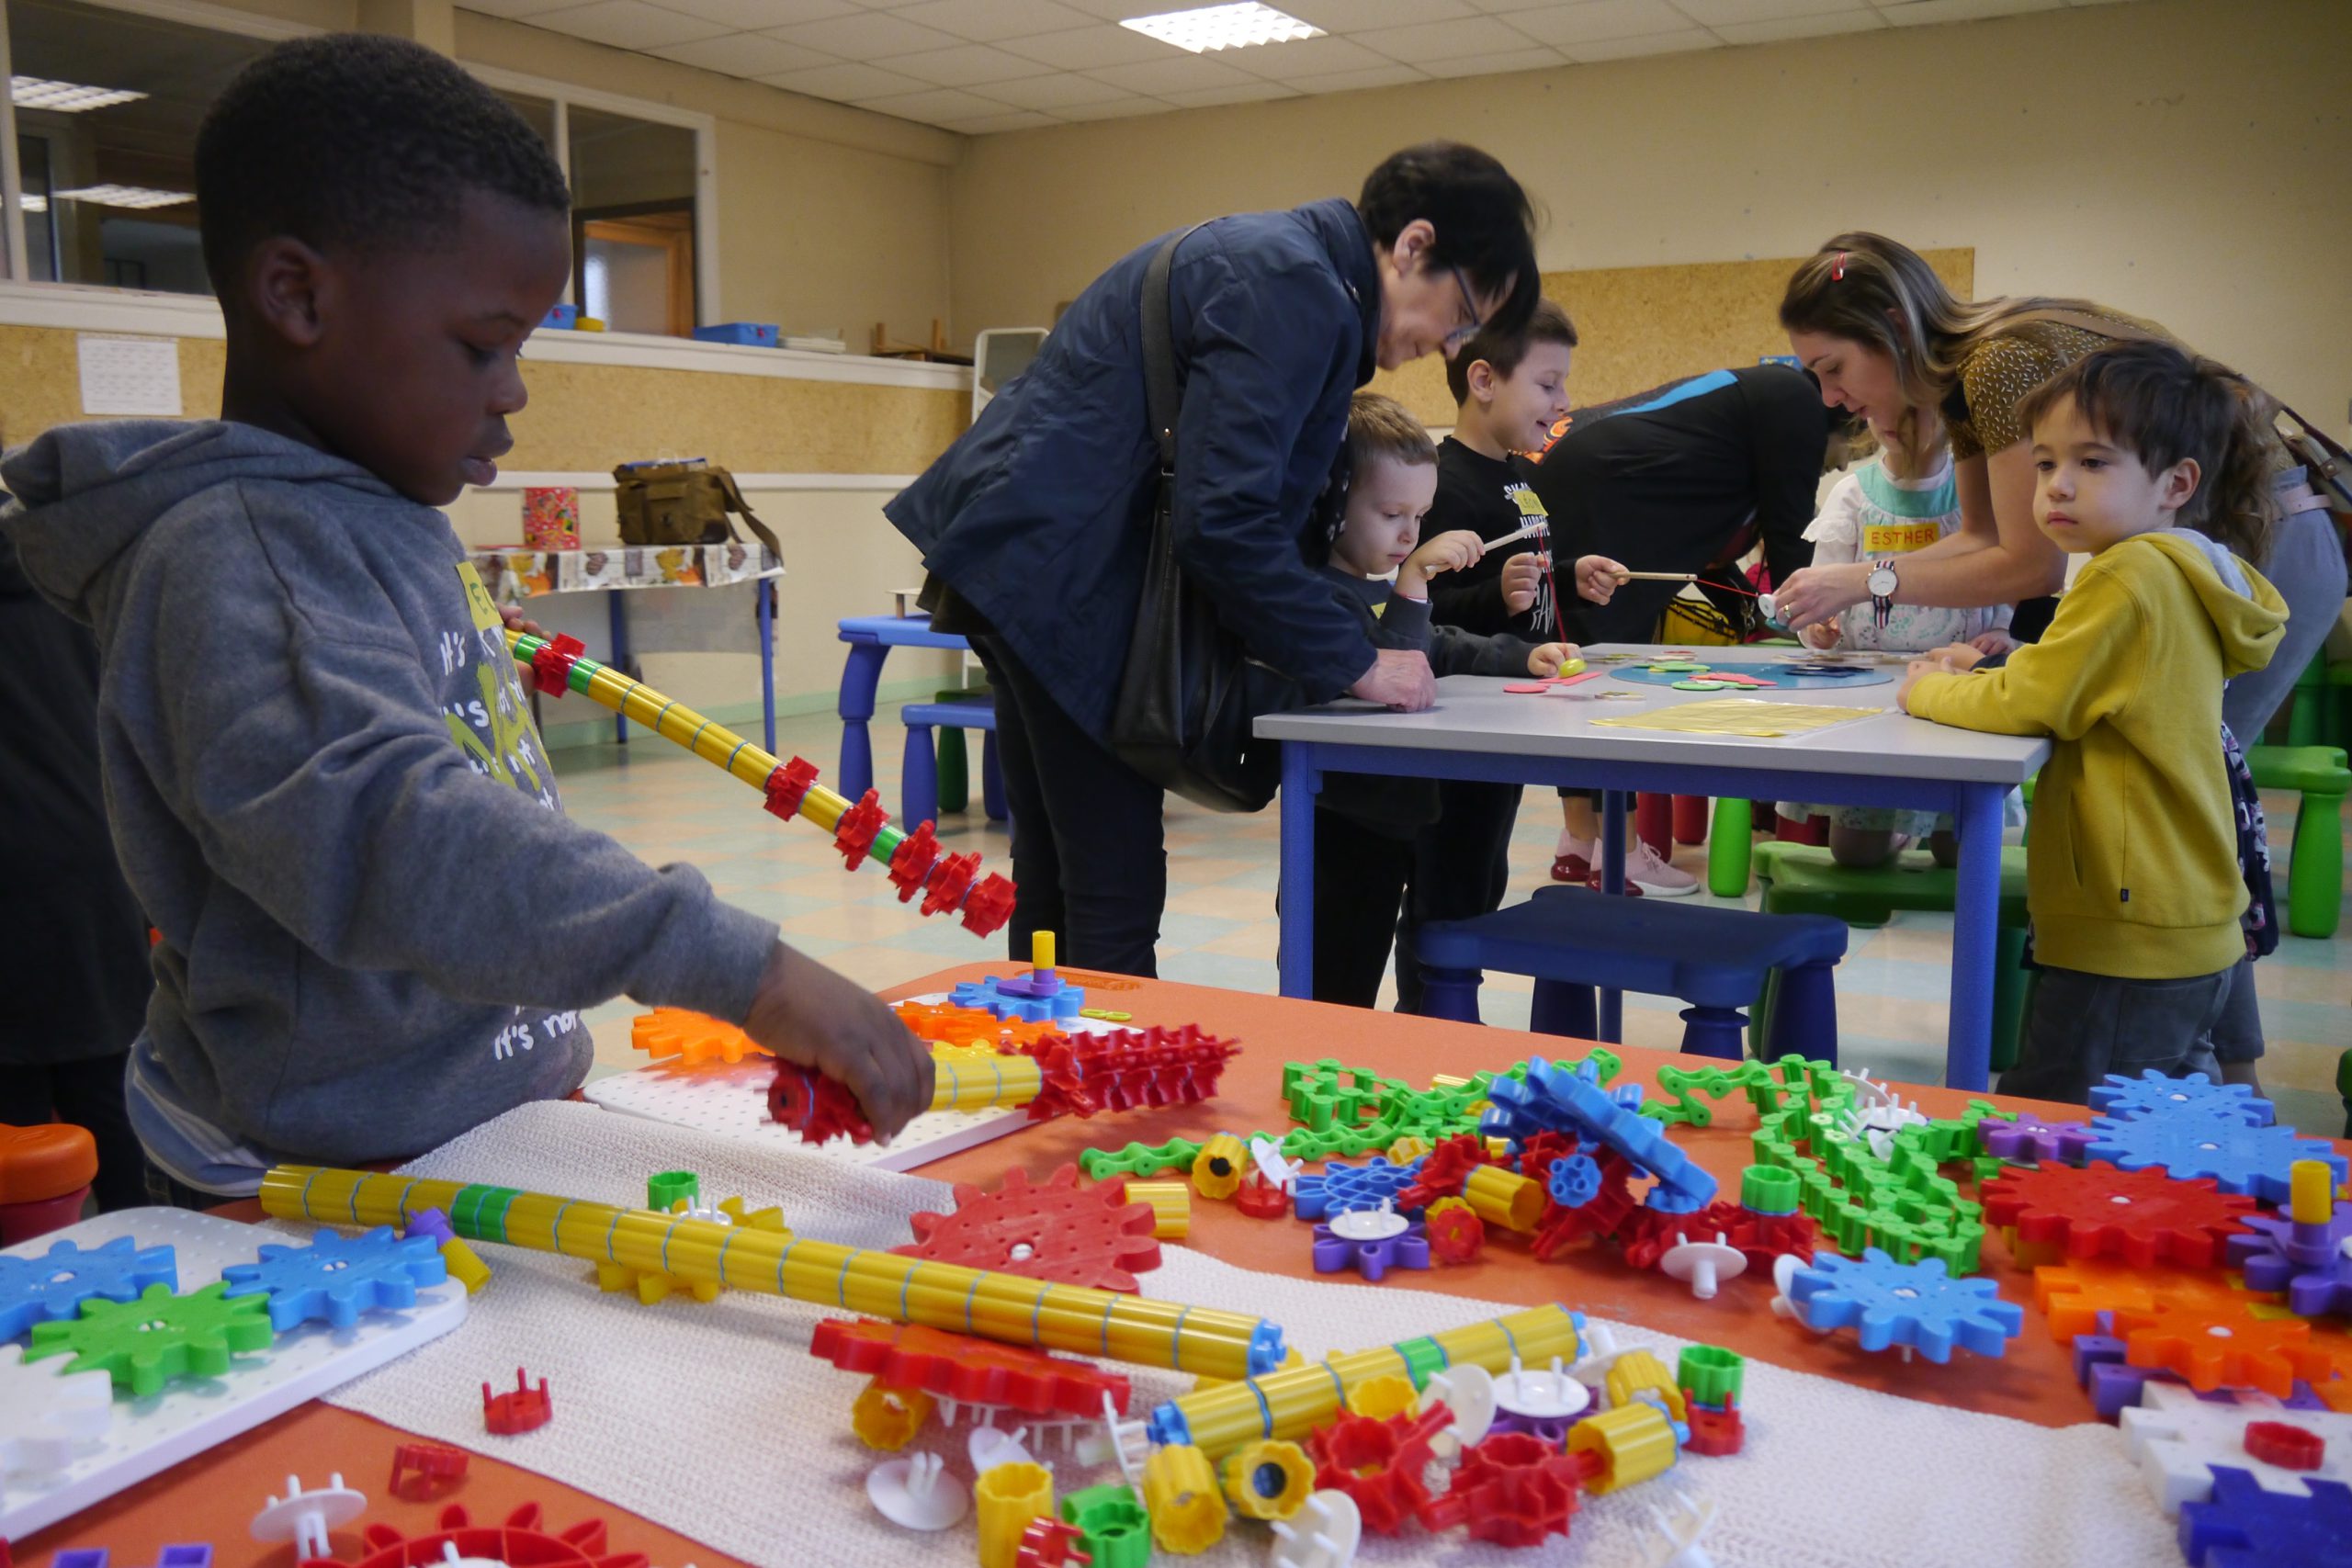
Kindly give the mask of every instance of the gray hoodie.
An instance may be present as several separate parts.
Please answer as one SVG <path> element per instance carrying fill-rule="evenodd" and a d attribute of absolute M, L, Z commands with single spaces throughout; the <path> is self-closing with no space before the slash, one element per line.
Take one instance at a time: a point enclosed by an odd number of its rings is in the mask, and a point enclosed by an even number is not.
<path fill-rule="evenodd" d="M 130 1073 L 132 1118 L 156 1163 L 187 1183 L 226 1192 L 250 1188 L 274 1157 L 351 1165 L 421 1153 L 522 1101 L 567 1094 L 584 1077 L 593 1045 L 576 1010 L 619 996 L 741 1020 L 776 934 L 774 924 L 721 904 L 691 867 L 650 868 L 609 838 L 568 821 L 492 606 L 446 520 L 348 461 L 245 424 L 124 422 L 56 428 L 0 462 L 10 502 L 0 517 L 36 587 L 100 637 L 100 761 L 113 835 L 130 886 L 162 937 L 153 955 L 156 987 Z"/>

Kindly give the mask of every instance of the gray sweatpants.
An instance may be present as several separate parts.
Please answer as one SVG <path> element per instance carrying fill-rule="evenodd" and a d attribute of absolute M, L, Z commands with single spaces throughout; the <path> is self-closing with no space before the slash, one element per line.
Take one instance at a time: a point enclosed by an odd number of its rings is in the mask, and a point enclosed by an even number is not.
<path fill-rule="evenodd" d="M 2175 1077 L 2199 1071 L 2217 1083 L 2221 1080 L 2213 1037 L 2227 1013 L 2235 968 L 2182 979 L 2127 979 L 2046 966 L 2037 972 L 2018 1064 L 2001 1076 L 1997 1088 L 2000 1094 L 2080 1104 L 2087 1102 L 2088 1089 L 2112 1072 L 2135 1077 L 2150 1067 Z"/>
<path fill-rule="evenodd" d="M 2328 513 L 2313 504 L 2278 521 L 2268 559 L 2258 568 L 2287 602 L 2290 617 L 2270 662 L 2262 670 L 2240 676 L 2230 682 L 2224 696 L 2224 720 L 2244 747 L 2261 743 L 2265 728 L 2336 624 L 2346 604 L 2346 559 Z M 2278 479 L 2282 494 L 2308 494 L 2303 468 L 2283 471 Z"/>

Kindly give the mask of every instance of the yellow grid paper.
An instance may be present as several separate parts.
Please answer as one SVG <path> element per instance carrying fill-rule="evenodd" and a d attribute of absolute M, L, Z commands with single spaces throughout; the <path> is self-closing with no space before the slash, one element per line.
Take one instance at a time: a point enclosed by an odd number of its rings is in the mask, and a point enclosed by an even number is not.
<path fill-rule="evenodd" d="M 1726 698 L 1688 703 L 1637 715 L 1591 720 L 1594 726 L 1765 738 L 1776 738 L 1809 732 L 1844 722 L 1871 717 L 1881 709 L 1796 705 L 1752 698 Z"/>

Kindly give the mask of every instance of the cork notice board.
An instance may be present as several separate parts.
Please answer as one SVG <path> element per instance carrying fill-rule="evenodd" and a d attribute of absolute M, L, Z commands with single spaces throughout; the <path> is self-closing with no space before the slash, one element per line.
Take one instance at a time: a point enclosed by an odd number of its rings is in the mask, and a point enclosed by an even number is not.
<path fill-rule="evenodd" d="M 1544 293 L 1566 309 L 1580 333 L 1569 385 L 1573 401 L 1578 406 L 1605 402 L 1687 376 L 1757 363 L 1761 356 L 1788 354 L 1787 339 L 1776 321 L 1778 306 L 1788 278 L 1802 257 L 1555 272 L 1544 274 Z M 1433 355 L 1374 378 L 1371 389 L 1396 398 L 1428 425 L 1451 426 L 1456 411 L 1445 385 L 1443 360 Z M 1973 248 L 1923 252 L 1928 263 L 1959 298 L 1973 298 Z"/>

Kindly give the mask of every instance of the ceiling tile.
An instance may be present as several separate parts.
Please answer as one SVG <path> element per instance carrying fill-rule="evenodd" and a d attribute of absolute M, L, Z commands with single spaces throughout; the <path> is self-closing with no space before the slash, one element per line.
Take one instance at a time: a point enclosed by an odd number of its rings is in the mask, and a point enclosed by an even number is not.
<path fill-rule="evenodd" d="M 1688 27 L 1678 31 L 1645 37 L 1605 39 L 1561 46 L 1562 51 L 1576 62 L 1592 62 L 1720 47 L 1720 40 L 1706 29 Z"/>
<path fill-rule="evenodd" d="M 1459 18 L 1476 14 L 1467 0 L 1265 0 L 1275 8 L 1334 33 L 1354 33 L 1378 28 Z"/>
<path fill-rule="evenodd" d="M 1049 111 L 1057 114 L 1069 107 L 1107 102 L 1131 96 L 1124 90 L 1072 72 L 989 84 L 987 96 L 1024 109 Z"/>
<path fill-rule="evenodd" d="M 1050 116 L 1032 111 L 1017 110 L 968 120 L 945 122 L 943 129 L 967 135 L 985 135 L 1049 126 L 1059 122 Z"/>
<path fill-rule="evenodd" d="M 1421 71 L 1410 66 L 1392 63 L 1371 69 L 1327 73 L 1299 79 L 1295 85 L 1306 92 L 1318 95 L 1353 91 L 1396 85 L 1428 80 Z"/>
<path fill-rule="evenodd" d="M 845 62 L 758 77 L 765 85 L 817 97 L 841 101 L 925 90 L 930 85 L 918 80 L 863 63 Z"/>
<path fill-rule="evenodd" d="M 1037 74 L 1035 62 L 980 44 L 960 44 L 950 48 L 885 57 L 876 62 L 886 68 L 944 86 L 966 86 Z"/>
<path fill-rule="evenodd" d="M 1158 95 L 1180 107 L 1204 107 L 1299 96 L 1298 90 L 1279 83 L 1259 80 L 1225 86 L 1179 90 Z"/>
<path fill-rule="evenodd" d="M 1831 13 L 1869 14 L 1869 0 L 1672 0 L 1673 7 L 1690 21 L 1712 28 L 1778 21 L 1792 17 L 1819 16 Z"/>
<path fill-rule="evenodd" d="M 891 14 L 907 20 L 939 29 L 973 41 L 987 42 L 1083 26 L 1097 18 L 1056 0 L 925 0 L 919 4 L 891 6 Z"/>
<path fill-rule="evenodd" d="M 521 19 L 576 6 L 579 0 L 470 0 L 467 8 L 505 19 Z"/>
<path fill-rule="evenodd" d="M 2062 0 L 1878 0 L 1878 11 L 1890 22 L 1897 26 L 1934 24 L 1985 18 L 2061 8 Z"/>
<path fill-rule="evenodd" d="M 729 30 L 724 27 L 647 4 L 642 0 L 602 0 L 598 3 L 532 17 L 531 25 L 623 49 L 640 50 L 710 38 Z"/>
<path fill-rule="evenodd" d="M 944 88 L 911 94 L 896 95 L 855 100 L 859 107 L 901 118 L 938 124 L 953 119 L 971 119 L 1007 112 L 1007 106 L 960 89 Z"/>
<path fill-rule="evenodd" d="M 1790 17 L 1775 20 L 1721 25 L 1712 29 L 1728 44 L 1755 44 L 1866 30 L 1883 30 L 1888 25 L 1875 12 L 1859 12 Z"/>
<path fill-rule="evenodd" d="M 1133 95 L 1115 100 L 1070 107 L 1054 111 L 1058 118 L 1068 121 L 1078 122 L 1134 117 L 1166 112 L 1170 106 L 1157 98 L 1140 95 Z"/>
<path fill-rule="evenodd" d="M 1256 80 L 1211 57 L 1174 51 L 1170 59 L 1106 67 L 1088 72 L 1096 79 L 1132 92 L 1154 95 L 1168 92 L 1245 85 Z"/>
<path fill-rule="evenodd" d="M 1132 17 L 1192 8 L 1201 0 L 1059 0 L 1059 3 L 1082 12 L 1091 17 L 1115 22 Z"/>
<path fill-rule="evenodd" d="M 1612 39 L 1658 35 L 1687 28 L 1691 24 L 1664 0 L 1578 0 L 1578 4 L 1551 5 L 1539 9 L 1510 12 L 1504 18 L 1511 26 L 1541 41 L 1571 49 L 1576 44 Z"/>
<path fill-rule="evenodd" d="M 1393 62 L 1382 55 L 1349 39 L 1329 36 L 1272 45 L 1221 51 L 1216 58 L 1251 74 L 1273 80 L 1295 81 L 1308 76 L 1341 71 L 1359 71 L 1384 67 Z"/>
<path fill-rule="evenodd" d="M 998 41 L 998 47 L 1045 64 L 1068 71 L 1164 60 L 1183 52 L 1131 29 L 1098 23 L 1087 27 Z"/>
<path fill-rule="evenodd" d="M 859 9 L 848 0 L 656 0 L 662 7 L 743 31 L 754 31 L 854 14 Z"/>
<path fill-rule="evenodd" d="M 1521 49 L 1497 54 L 1470 56 L 1424 62 L 1420 68 L 1433 77 L 1449 78 L 1506 73 L 1555 67 L 1566 63 L 1566 57 L 1548 47 L 1531 44 Z"/>
<path fill-rule="evenodd" d="M 1471 55 L 1505 52 L 1527 43 L 1527 35 L 1494 17 L 1474 17 L 1458 20 L 1366 31 L 1351 36 L 1356 40 L 1394 60 L 1407 63 Z"/>
<path fill-rule="evenodd" d="M 740 77 L 761 77 L 836 62 L 826 55 L 755 33 L 733 33 L 712 39 L 653 49 L 649 52 L 677 62 Z"/>
<path fill-rule="evenodd" d="M 774 36 L 852 61 L 872 61 L 882 57 L 952 46 L 962 41 L 953 35 L 883 13 L 863 12 L 824 20 L 763 30 Z"/>

